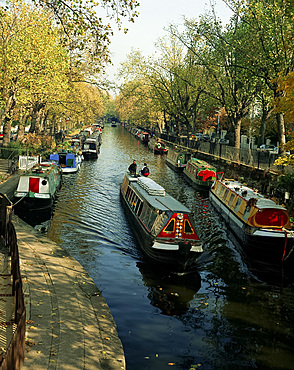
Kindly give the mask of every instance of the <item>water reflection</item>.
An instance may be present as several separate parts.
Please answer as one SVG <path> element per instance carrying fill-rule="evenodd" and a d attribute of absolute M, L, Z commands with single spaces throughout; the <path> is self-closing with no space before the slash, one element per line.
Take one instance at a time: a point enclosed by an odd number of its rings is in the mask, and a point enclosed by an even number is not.
<path fill-rule="evenodd" d="M 143 277 L 144 285 L 148 287 L 149 292 L 147 297 L 152 305 L 160 309 L 162 314 L 170 316 L 180 316 L 187 312 L 190 302 L 201 286 L 201 278 L 198 271 L 195 271 L 181 276 L 156 269 L 149 264 L 140 262 L 138 262 L 137 266 Z"/>

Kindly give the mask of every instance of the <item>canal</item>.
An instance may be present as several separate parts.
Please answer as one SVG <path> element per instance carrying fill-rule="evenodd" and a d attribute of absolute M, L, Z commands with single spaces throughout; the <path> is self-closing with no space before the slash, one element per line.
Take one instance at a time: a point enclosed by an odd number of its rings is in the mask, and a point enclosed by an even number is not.
<path fill-rule="evenodd" d="M 104 127 L 100 157 L 95 161 L 85 161 L 77 174 L 64 176 L 64 184 L 59 194 L 53 218 L 47 236 L 59 244 L 78 260 L 89 273 L 107 301 L 117 325 L 118 332 L 124 347 L 128 370 L 197 369 L 294 369 L 293 332 L 294 288 L 292 282 L 275 276 L 270 271 L 264 277 L 248 266 L 243 260 L 233 236 L 229 234 L 219 216 L 215 213 L 206 196 L 195 191 L 185 180 L 182 174 L 175 173 L 166 165 L 164 157 L 156 156 L 123 128 Z M 198 232 L 203 242 L 204 252 L 199 261 L 198 271 L 182 279 L 153 268 L 145 260 L 138 249 L 120 202 L 119 191 L 124 173 L 134 158 L 140 168 L 146 161 L 150 169 L 152 179 L 165 187 L 166 191 L 179 200 L 192 210 Z"/>

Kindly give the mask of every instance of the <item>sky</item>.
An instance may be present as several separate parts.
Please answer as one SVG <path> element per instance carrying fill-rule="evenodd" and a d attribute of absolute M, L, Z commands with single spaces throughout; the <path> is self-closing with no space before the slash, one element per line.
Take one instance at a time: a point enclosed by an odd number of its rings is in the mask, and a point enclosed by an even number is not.
<path fill-rule="evenodd" d="M 111 39 L 110 49 L 113 66 L 106 67 L 106 72 L 110 80 L 115 81 L 115 75 L 121 63 L 126 60 L 126 56 L 131 53 L 132 49 L 140 50 L 145 57 L 153 54 L 156 51 L 155 44 L 158 39 L 166 34 L 164 30 L 171 24 L 175 24 L 179 25 L 183 24 L 183 17 L 197 19 L 202 14 L 211 9 L 210 2 L 206 0 L 139 0 L 140 4 L 138 10 L 140 14 L 135 19 L 135 23 L 124 21 L 122 25 L 130 30 L 125 34 L 114 26 L 114 35 Z M 225 23 L 227 23 L 231 14 L 228 8 L 222 0 L 215 0 L 215 7 L 217 16 Z"/>

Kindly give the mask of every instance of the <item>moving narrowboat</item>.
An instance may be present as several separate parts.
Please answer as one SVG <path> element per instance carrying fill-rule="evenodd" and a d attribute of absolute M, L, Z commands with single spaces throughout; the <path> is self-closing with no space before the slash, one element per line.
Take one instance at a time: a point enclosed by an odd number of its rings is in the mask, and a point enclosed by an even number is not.
<path fill-rule="evenodd" d="M 83 143 L 82 152 L 83 156 L 85 160 L 96 159 L 98 158 L 98 155 L 100 151 L 100 147 L 98 137 L 90 137 L 86 139 L 87 140 Z"/>
<path fill-rule="evenodd" d="M 166 164 L 175 171 L 178 172 L 183 172 L 183 171 L 187 164 L 187 162 L 191 157 L 191 153 L 188 152 L 177 148 L 173 148 L 175 149 L 170 149 L 167 154 L 166 160 Z"/>
<path fill-rule="evenodd" d="M 239 182 L 234 180 L 216 180 L 210 190 L 209 197 L 213 205 L 221 214 L 225 221 L 241 243 L 244 256 L 249 258 L 257 262 L 274 265 L 293 266 L 294 258 L 294 239 L 289 218 L 287 209 Z"/>
<path fill-rule="evenodd" d="M 80 168 L 82 162 L 83 156 L 81 150 L 76 153 L 69 151 L 62 151 L 57 153 L 50 155 L 50 161 L 53 161 L 60 166 L 62 173 L 76 173 Z"/>
<path fill-rule="evenodd" d="M 26 173 L 20 176 L 17 188 L 14 194 L 14 207 L 19 210 L 31 211 L 51 209 L 57 192 L 60 189 L 61 185 L 62 174 L 60 168 L 57 164 L 48 162 L 49 163 L 44 162 L 34 166 Z"/>
<path fill-rule="evenodd" d="M 165 143 L 159 140 L 157 141 L 156 141 L 153 148 L 154 154 L 166 154 L 168 153 L 168 149 L 165 144 Z"/>
<path fill-rule="evenodd" d="M 193 186 L 204 189 L 209 189 L 217 178 L 217 171 L 215 167 L 200 159 L 195 158 L 191 158 L 188 162 L 183 172 L 186 177 Z"/>
<path fill-rule="evenodd" d="M 147 257 L 154 263 L 167 268 L 172 272 L 181 274 L 189 271 L 195 269 L 197 260 L 202 251 L 202 245 L 196 233 L 192 220 L 190 210 L 178 201 L 165 192 L 165 189 L 150 178 L 133 176 L 129 174 L 126 174 L 123 181 L 120 192 L 123 205 L 129 218 L 136 238 L 140 247 Z"/>

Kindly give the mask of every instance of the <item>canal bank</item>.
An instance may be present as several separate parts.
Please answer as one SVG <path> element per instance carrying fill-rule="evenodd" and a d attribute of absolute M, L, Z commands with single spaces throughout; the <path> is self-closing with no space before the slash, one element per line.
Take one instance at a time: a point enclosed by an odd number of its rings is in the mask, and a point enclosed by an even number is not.
<path fill-rule="evenodd" d="M 16 230 L 25 298 L 27 316 L 26 333 L 26 350 L 24 363 L 22 369 L 118 369 L 125 369 L 125 358 L 122 344 L 118 336 L 116 326 L 106 301 L 92 279 L 82 266 L 61 247 L 38 232 L 16 216 L 13 216 L 13 222 Z M 0 184 L 0 192 L 8 195 L 10 200 L 13 187 L 17 184 L 17 175 L 10 177 L 6 183 Z"/>

